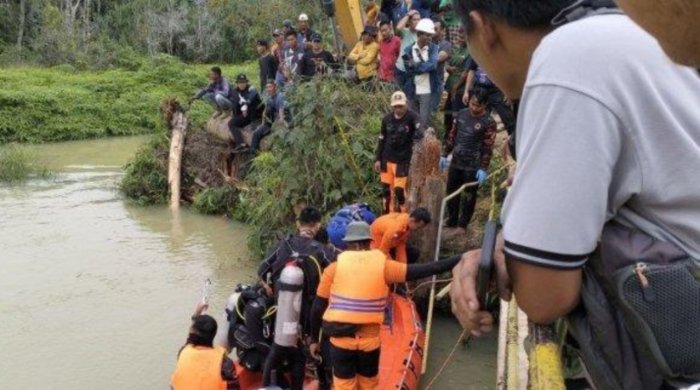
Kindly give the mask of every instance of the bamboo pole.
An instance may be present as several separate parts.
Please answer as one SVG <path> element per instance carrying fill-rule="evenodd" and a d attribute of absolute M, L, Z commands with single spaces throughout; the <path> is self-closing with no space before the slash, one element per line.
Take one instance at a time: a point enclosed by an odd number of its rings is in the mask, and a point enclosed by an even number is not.
<path fill-rule="evenodd" d="M 170 209 L 175 210 L 179 209 L 181 193 L 181 172 L 182 154 L 184 147 L 185 136 L 188 125 L 188 118 L 178 106 L 177 111 L 173 114 L 171 123 L 172 129 L 170 150 L 169 157 L 168 181 L 170 186 L 171 199 L 170 197 Z"/>

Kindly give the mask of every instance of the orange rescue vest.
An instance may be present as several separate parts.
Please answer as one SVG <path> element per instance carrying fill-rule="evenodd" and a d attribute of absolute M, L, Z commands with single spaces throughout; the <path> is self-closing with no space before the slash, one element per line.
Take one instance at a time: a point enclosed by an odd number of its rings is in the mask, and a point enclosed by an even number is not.
<path fill-rule="evenodd" d="M 226 352 L 222 347 L 217 346 L 213 348 L 203 347 L 196 347 L 189 344 L 182 349 L 178 360 L 175 371 L 172 376 L 171 383 L 173 390 L 226 390 L 228 384 L 222 378 L 221 374 L 223 358 Z"/>
<path fill-rule="evenodd" d="M 384 317 L 384 312 L 389 293 L 389 288 L 385 279 L 385 265 L 387 258 L 385 254 L 379 250 L 371 250 L 367 251 L 348 251 L 341 253 L 338 257 L 335 272 L 330 291 L 329 305 L 323 317 L 324 321 L 354 324 L 382 324 Z"/>

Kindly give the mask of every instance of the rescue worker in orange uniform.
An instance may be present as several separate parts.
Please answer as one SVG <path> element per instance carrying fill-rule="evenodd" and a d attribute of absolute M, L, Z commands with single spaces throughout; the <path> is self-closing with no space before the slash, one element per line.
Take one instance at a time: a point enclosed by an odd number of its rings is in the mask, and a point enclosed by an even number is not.
<path fill-rule="evenodd" d="M 404 212 L 400 213 L 395 212 L 387 214 L 376 219 L 371 226 L 371 234 L 372 238 L 371 249 L 379 249 L 387 255 L 393 257 L 397 262 L 408 263 L 407 246 L 407 240 L 411 231 L 417 231 L 428 225 L 431 221 L 431 214 L 424 208 L 416 208 L 410 215 Z"/>
<path fill-rule="evenodd" d="M 426 277 L 445 272 L 453 268 L 459 261 L 459 256 L 436 262 L 409 265 L 392 260 L 380 250 L 370 248 L 371 237 L 369 225 L 361 221 L 350 223 L 344 241 L 348 243 L 348 249 L 339 255 L 337 261 L 328 266 L 324 271 L 312 309 L 312 333 L 318 335 L 322 325 L 323 334 L 330 337 L 333 372 L 333 389 L 338 390 L 373 390 L 378 388 L 378 379 L 380 348 L 380 327 L 384 320 L 384 312 L 389 300 L 389 284 L 398 283 Z M 318 356 L 319 345 L 315 343 L 309 347 L 313 356 Z"/>
<path fill-rule="evenodd" d="M 213 342 L 217 332 L 217 321 L 212 317 L 202 313 L 209 307 L 203 303 L 199 303 L 192 318 L 192 322 L 186 344 L 179 351 L 176 368 L 171 379 L 171 390 L 241 390 L 233 362 L 227 355 L 227 351 L 222 346 L 214 346 Z"/>
<path fill-rule="evenodd" d="M 397 91 L 392 95 L 391 100 L 392 111 L 383 118 L 376 152 L 374 170 L 379 173 L 382 186 L 382 193 L 384 209 L 384 214 L 393 211 L 408 211 L 405 204 L 407 197 L 407 187 L 408 175 L 414 143 L 422 138 L 419 116 L 408 109 L 406 96 L 402 91 Z"/>

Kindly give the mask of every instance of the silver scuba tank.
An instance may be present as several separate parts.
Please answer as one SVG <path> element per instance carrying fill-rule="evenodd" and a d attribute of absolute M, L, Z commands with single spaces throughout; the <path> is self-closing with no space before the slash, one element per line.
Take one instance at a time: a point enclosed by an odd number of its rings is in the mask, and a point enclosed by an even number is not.
<path fill-rule="evenodd" d="M 224 326 L 219 326 L 218 329 L 216 341 L 216 345 L 224 346 L 229 351 L 232 347 L 229 337 L 230 319 L 237 315 L 236 312 L 236 306 L 241 295 L 241 292 L 237 290 L 237 291 L 230 295 L 226 303 L 224 317 Z"/>
<path fill-rule="evenodd" d="M 277 298 L 277 310 L 275 324 L 274 343 L 281 346 L 290 347 L 296 347 L 298 344 L 299 324 L 302 300 L 302 294 L 304 279 L 304 274 L 300 267 L 290 263 L 284 267 L 277 284 L 278 297 Z"/>

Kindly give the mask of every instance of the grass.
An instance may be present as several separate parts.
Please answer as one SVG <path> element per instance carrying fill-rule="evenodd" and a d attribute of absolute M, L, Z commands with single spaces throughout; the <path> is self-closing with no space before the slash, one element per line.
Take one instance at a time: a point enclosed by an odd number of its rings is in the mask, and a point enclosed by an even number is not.
<path fill-rule="evenodd" d="M 187 65 L 171 57 L 162 56 L 146 60 L 131 70 L 117 69 L 102 71 L 76 71 L 71 65 L 62 65 L 51 68 L 23 67 L 0 69 L 0 137 L 0 144 L 12 142 L 27 143 L 37 143 L 94 138 L 116 135 L 128 135 L 152 133 L 162 126 L 158 110 L 160 102 L 168 96 L 175 96 L 184 101 L 198 89 L 206 85 L 209 65 Z M 230 80 L 238 73 L 245 72 L 257 84 L 257 66 L 254 62 L 241 65 L 221 66 L 225 76 Z M 189 115 L 193 125 L 198 128 L 203 125 L 212 110 L 205 102 L 194 102 Z"/>
<path fill-rule="evenodd" d="M 34 175 L 44 178 L 51 176 L 51 172 L 37 160 L 37 156 L 25 148 L 18 145 L 13 144 L 0 148 L 0 182 L 5 182 L 14 183 L 21 182 Z"/>

